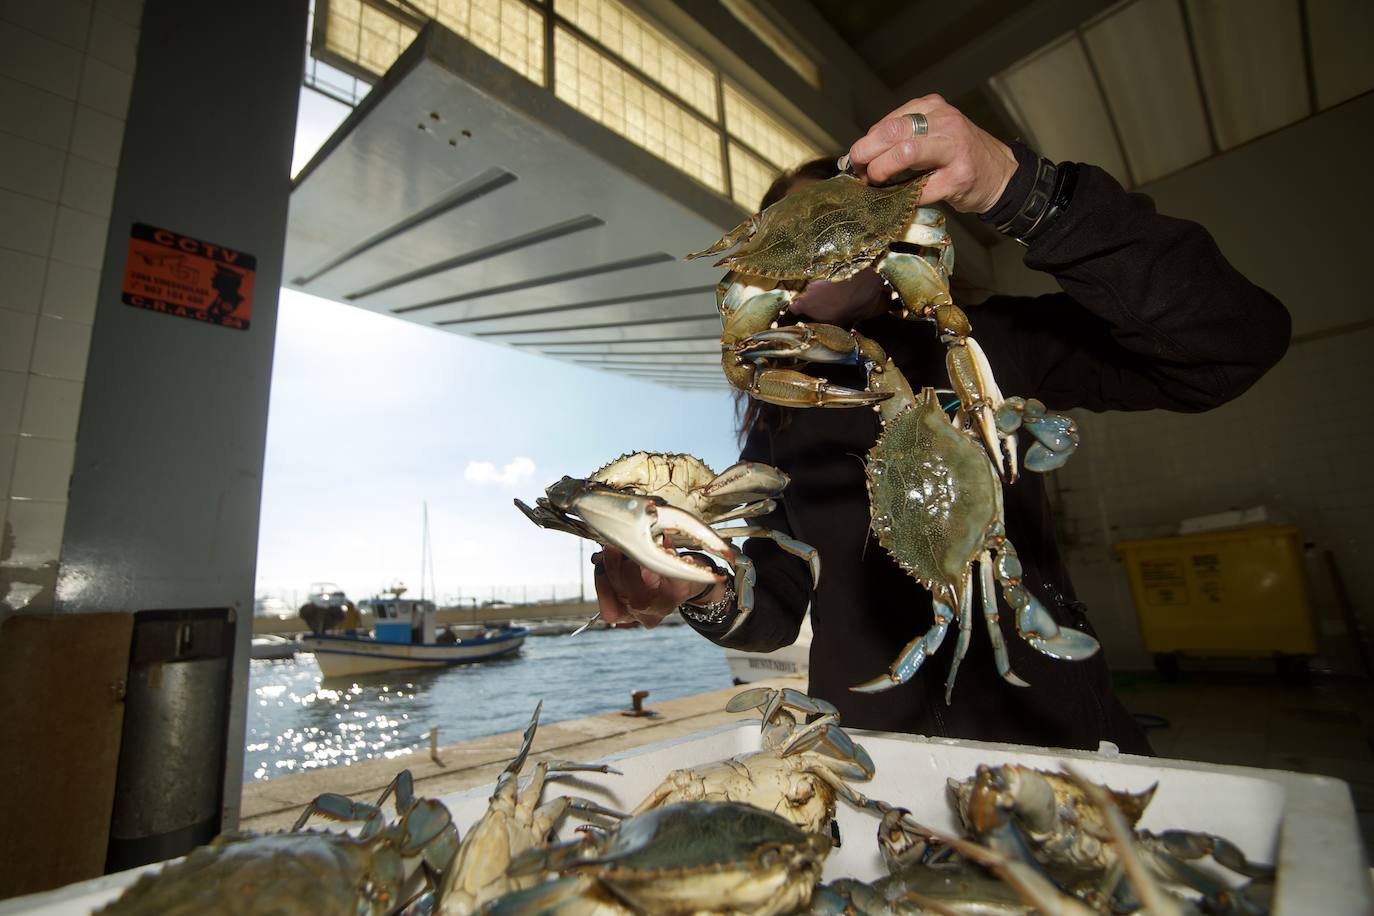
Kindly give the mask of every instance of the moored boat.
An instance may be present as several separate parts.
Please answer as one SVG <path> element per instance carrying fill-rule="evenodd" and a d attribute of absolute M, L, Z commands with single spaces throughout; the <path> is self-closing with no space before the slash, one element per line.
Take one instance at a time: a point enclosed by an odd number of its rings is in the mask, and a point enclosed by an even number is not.
<path fill-rule="evenodd" d="M 428 600 L 404 598 L 397 595 L 373 599 L 369 604 L 375 620 L 371 636 L 355 632 L 308 634 L 301 638 L 299 652 L 313 652 L 324 677 L 331 678 L 393 670 L 439 667 L 483 661 L 510 656 L 519 651 L 528 633 L 528 628 L 513 626 L 485 628 L 475 632 L 468 628 L 457 629 L 435 626 L 435 605 Z"/>
<path fill-rule="evenodd" d="M 812 632 L 809 615 L 803 621 L 797 638 L 794 643 L 769 653 L 747 652 L 727 647 L 724 651 L 734 685 L 739 685 L 755 681 L 787 677 L 807 678 L 808 674 L 810 649 L 812 640 Z"/>
<path fill-rule="evenodd" d="M 271 634 L 253 635 L 251 642 L 251 658 L 259 660 L 282 660 L 294 657 L 298 649 L 297 640 L 293 637 Z"/>

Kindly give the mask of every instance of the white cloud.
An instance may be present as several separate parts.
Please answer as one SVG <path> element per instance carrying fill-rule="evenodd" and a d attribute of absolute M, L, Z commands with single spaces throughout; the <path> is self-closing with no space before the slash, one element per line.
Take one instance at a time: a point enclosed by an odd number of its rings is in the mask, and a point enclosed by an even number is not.
<path fill-rule="evenodd" d="M 506 487 L 513 487 L 533 477 L 536 467 L 532 460 L 524 456 L 517 456 L 498 471 L 493 463 L 481 461 L 469 461 L 465 471 L 465 476 L 468 481 L 481 484 L 494 484 Z"/>

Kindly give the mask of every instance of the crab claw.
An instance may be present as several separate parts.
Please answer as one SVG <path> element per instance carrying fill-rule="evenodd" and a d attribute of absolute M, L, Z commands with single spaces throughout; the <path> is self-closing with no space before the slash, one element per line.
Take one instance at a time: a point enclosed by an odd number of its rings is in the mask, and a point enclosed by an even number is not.
<path fill-rule="evenodd" d="M 690 513 L 657 502 L 649 497 L 612 491 L 591 491 L 578 496 L 574 503 L 575 510 L 600 539 L 619 549 L 645 568 L 667 577 L 706 585 L 716 581 L 715 573 L 681 558 L 660 544 L 664 532 L 681 532 L 734 567 L 735 551 L 717 533 Z"/>
<path fill-rule="evenodd" d="M 814 362 L 857 365 L 859 361 L 859 349 L 853 334 L 834 325 L 799 323 L 758 332 L 743 339 L 735 346 L 735 352 L 742 357 L 794 358 Z"/>
<path fill-rule="evenodd" d="M 973 419 L 999 475 L 1008 482 L 1014 482 L 1018 474 L 1015 429 L 1001 430 L 997 421 L 997 412 L 1004 400 L 982 348 L 972 337 L 965 337 L 948 348 L 946 358 L 949 376 L 963 408 Z"/>
<path fill-rule="evenodd" d="M 1016 623 L 1019 633 L 1026 642 L 1045 655 L 1062 660 L 1081 660 L 1090 657 L 1099 651 L 1100 645 L 1095 638 L 1079 630 L 1060 626 L 1032 593 L 1019 585 L 1003 589 L 1003 596 L 1017 612 Z"/>

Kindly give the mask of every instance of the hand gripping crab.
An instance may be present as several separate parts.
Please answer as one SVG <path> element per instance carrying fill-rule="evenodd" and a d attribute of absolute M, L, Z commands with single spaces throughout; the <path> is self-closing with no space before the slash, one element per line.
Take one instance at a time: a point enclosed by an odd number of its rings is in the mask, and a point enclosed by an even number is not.
<path fill-rule="evenodd" d="M 825 832 L 834 818 L 837 795 L 857 807 L 883 810 L 887 807 L 853 790 L 844 780 L 869 780 L 875 771 L 870 756 L 838 727 L 838 715 L 832 705 L 809 697 L 793 689 L 753 688 L 734 696 L 725 708 L 736 713 L 755 708 L 763 708 L 763 749 L 705 765 L 672 771 L 631 813 L 638 814 L 676 802 L 694 800 L 742 802 L 777 813 L 808 832 Z M 814 721 L 801 727 L 790 709 L 820 716 Z"/>
<path fill-rule="evenodd" d="M 486 901 L 533 883 L 534 877 L 514 878 L 507 876 L 506 869 L 513 857 L 550 840 L 555 829 L 568 812 L 574 810 L 618 818 L 624 816 L 586 799 L 564 796 L 541 805 L 542 788 L 550 772 L 587 771 L 619 773 L 609 766 L 543 761 L 536 762 L 534 774 L 522 793 L 518 788 L 519 775 L 530 750 L 538 724 L 542 702 L 537 706 L 523 737 L 523 743 L 517 755 L 499 776 L 487 810 L 468 830 L 446 874 L 441 894 L 444 912 L 465 916 L 476 911 Z"/>
<path fill-rule="evenodd" d="M 1073 772 L 1053 773 L 1012 764 L 996 767 L 980 766 L 975 776 L 965 781 L 948 780 L 948 792 L 960 819 L 976 839 L 1007 855 L 1019 856 L 1040 869 L 1057 884 L 1097 904 L 1123 906 L 1118 896 L 1130 890 L 1104 879 L 1117 868 L 1122 846 L 1114 839 L 1108 815 L 1119 818 L 1128 830 L 1134 828 L 1155 794 L 1154 786 L 1138 794 L 1116 791 L 1089 783 Z M 1274 877 L 1272 866 L 1251 863 L 1236 846 L 1221 836 L 1171 829 L 1158 834 L 1137 830 L 1132 841 L 1155 879 L 1200 892 L 1211 913 L 1252 913 L 1256 907 L 1226 882 L 1189 862 L 1209 857 L 1231 871 L 1264 882 Z"/>
<path fill-rule="evenodd" d="M 832 843 L 827 836 L 802 830 L 777 814 L 740 803 L 695 801 L 673 804 L 630 817 L 603 835 L 536 850 L 511 864 L 514 872 L 561 870 L 564 877 L 500 899 L 483 911 L 491 916 L 530 916 L 549 913 L 648 914 L 732 914 L 736 916 L 764 916 L 792 913 L 807 905 Z"/>
<path fill-rule="evenodd" d="M 770 403 L 796 407 L 877 405 L 884 432 L 870 452 L 866 470 L 874 534 L 901 567 L 933 594 L 935 621 L 928 631 L 908 644 L 887 673 L 853 688 L 862 691 L 883 690 L 906 682 L 942 643 L 950 623 L 958 619 L 959 640 L 946 684 L 946 702 L 972 634 L 973 563 L 980 565 L 982 607 L 1000 675 L 1012 684 L 1025 685 L 1012 671 L 1000 628 L 993 578 L 1016 613 L 1017 632 L 1034 648 L 1052 657 L 1079 660 L 1097 652 L 1097 640 L 1076 630 L 1062 629 L 1023 583 L 1017 555 L 1005 535 L 999 473 L 1013 481 L 1017 474 L 1016 430 L 1024 426 L 1036 440 L 1026 454 L 1026 467 L 1042 472 L 1063 465 L 1079 440 L 1071 419 L 1047 413 L 1040 401 L 1002 397 L 965 314 L 949 299 L 952 247 L 938 211 L 916 207 L 924 178 L 888 188 L 872 188 L 851 176 L 841 175 L 794 192 L 693 257 L 722 251 L 743 241 L 739 250 L 718 263 L 733 268 L 717 289 L 723 324 L 723 367 L 732 384 Z M 828 325 L 771 326 L 804 283 L 814 279 L 843 280 L 872 265 L 900 298 L 902 314 L 934 321 L 947 347 L 947 368 L 959 405 L 952 423 L 928 387 L 918 397 L 879 344 L 859 333 Z M 863 365 L 867 380 L 864 392 L 836 386 L 787 367 L 802 360 Z"/>
<path fill-rule="evenodd" d="M 881 401 L 885 395 L 836 386 L 793 369 L 796 360 L 857 364 L 863 360 L 852 334 L 834 326 L 803 323 L 769 330 L 810 280 L 843 281 L 871 266 L 894 292 L 901 315 L 933 322 L 947 347 L 947 372 L 960 403 L 960 422 L 976 426 L 998 470 L 1010 482 L 1017 477 L 1016 430 L 1024 426 L 1036 440 L 1027 453 L 1027 468 L 1043 472 L 1063 465 L 1079 441 L 1072 419 L 1044 412 L 1043 404 L 1018 398 L 1004 399 L 965 313 L 951 299 L 948 280 L 953 270 L 953 247 L 940 211 L 917 206 L 926 175 L 901 184 L 875 188 L 847 173 L 795 190 L 690 258 L 716 254 L 738 245 L 738 249 L 716 263 L 731 270 L 716 289 L 724 329 L 722 366 L 732 385 L 762 400 L 789 407 L 858 406 Z"/>
<path fill-rule="evenodd" d="M 735 571 L 739 626 L 753 606 L 754 569 L 751 562 L 727 543 L 729 539 L 754 536 L 773 539 L 782 549 L 808 562 L 814 582 L 820 577 L 820 561 L 816 549 L 779 532 L 756 525 L 716 527 L 730 521 L 753 518 L 772 511 L 789 478 L 769 465 L 743 461 L 717 474 L 697 457 L 686 454 L 635 452 L 621 456 L 584 479 L 566 477 L 549 487 L 533 509 L 518 499 L 514 503 L 533 523 L 616 547 L 644 567 L 665 576 L 706 585 L 716 580 L 709 570 L 683 559 L 662 543 L 667 534 L 674 546 L 702 549 L 723 559 Z"/>
<path fill-rule="evenodd" d="M 319 796 L 306 808 L 290 832 L 268 834 L 226 833 L 158 872 L 143 875 L 110 905 L 98 912 L 105 916 L 154 916 L 262 912 L 353 916 L 398 914 L 425 893 L 434 893 L 455 853 L 458 838 L 447 809 L 435 800 L 414 798 L 411 773 L 402 770 L 374 804 L 359 803 L 332 792 Z M 358 835 L 301 830 L 307 819 L 316 814 L 338 821 L 364 821 Z M 387 825 L 380 806 L 394 790 L 398 820 Z M 419 857 L 420 865 L 410 868 L 406 860 Z"/>

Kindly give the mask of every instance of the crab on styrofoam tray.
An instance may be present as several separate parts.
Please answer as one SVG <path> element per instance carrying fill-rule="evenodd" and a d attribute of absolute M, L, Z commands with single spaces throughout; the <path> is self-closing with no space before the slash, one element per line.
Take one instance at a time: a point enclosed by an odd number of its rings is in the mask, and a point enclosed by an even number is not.
<path fill-rule="evenodd" d="M 1139 792 L 1158 782 L 1159 788 L 1137 827 L 1147 830 L 1183 829 L 1217 834 L 1232 840 L 1251 861 L 1277 863 L 1276 915 L 1321 913 L 1327 916 L 1364 916 L 1374 910 L 1374 894 L 1349 787 L 1338 779 L 1297 773 L 1125 755 L 1106 747 L 1098 752 L 1049 749 L 846 729 L 870 754 L 877 768 L 873 781 L 857 785 L 866 795 L 909 808 L 917 820 L 934 828 L 959 832 L 946 795 L 946 779 L 968 779 L 980 764 L 1015 763 L 1053 771 L 1068 762 L 1087 777 L 1115 789 Z M 579 773 L 552 781 L 545 789 L 545 799 L 561 792 L 587 797 L 624 811 L 633 808 L 669 771 L 759 749 L 758 721 L 743 721 L 633 750 L 608 759 L 623 775 Z M 0 916 L 23 913 L 47 916 L 84 916 L 113 899 L 145 869 L 136 869 L 1 903 Z M 840 802 L 837 816 L 842 843 L 826 859 L 825 881 L 848 875 L 869 881 L 885 873 L 875 839 L 877 819 Z M 493 787 L 489 785 L 442 797 L 461 830 L 482 815 Z M 577 826 L 572 819 L 562 827 L 565 837 Z"/>

